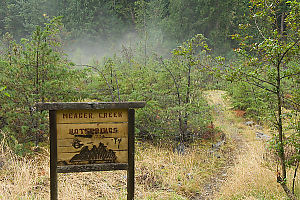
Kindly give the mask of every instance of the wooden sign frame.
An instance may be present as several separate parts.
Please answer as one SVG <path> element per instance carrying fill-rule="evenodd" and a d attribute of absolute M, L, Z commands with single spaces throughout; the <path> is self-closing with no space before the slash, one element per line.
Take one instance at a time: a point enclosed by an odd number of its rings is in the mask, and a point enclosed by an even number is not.
<path fill-rule="evenodd" d="M 58 198 L 57 173 L 83 172 L 98 171 L 125 170 L 127 170 L 127 199 L 130 200 L 134 199 L 134 178 L 135 174 L 134 159 L 134 153 L 135 149 L 134 145 L 135 137 L 134 127 L 135 119 L 135 112 L 134 108 L 142 108 L 145 106 L 145 102 L 123 102 L 119 103 L 111 102 L 71 102 L 69 103 L 40 103 L 36 104 L 37 110 L 49 110 L 50 132 L 50 196 L 51 200 L 57 200 Z M 62 166 L 58 166 L 58 151 L 57 138 L 58 134 L 57 121 L 57 112 L 68 110 L 66 111 L 89 110 L 117 110 L 119 109 L 127 110 L 128 116 L 128 163 L 110 163 L 90 164 L 68 165 Z"/>

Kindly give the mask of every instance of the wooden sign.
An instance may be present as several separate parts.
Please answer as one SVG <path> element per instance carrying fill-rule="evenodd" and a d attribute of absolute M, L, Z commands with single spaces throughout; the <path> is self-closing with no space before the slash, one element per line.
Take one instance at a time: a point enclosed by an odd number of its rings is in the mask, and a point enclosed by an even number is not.
<path fill-rule="evenodd" d="M 50 186 L 51 200 L 58 200 L 57 187 L 57 173 L 78 172 L 113 170 L 127 170 L 127 199 L 130 200 L 134 199 L 134 112 L 134 108 L 141 108 L 145 106 L 145 102 L 127 102 L 117 103 L 95 102 L 83 103 L 72 102 L 70 103 L 39 103 L 35 106 L 40 110 L 49 110 L 50 132 Z"/>
<path fill-rule="evenodd" d="M 58 165 L 98 164 L 103 163 L 128 163 L 128 110 L 89 110 L 91 111 L 83 110 L 61 110 L 56 112 L 57 136 L 57 157 Z"/>

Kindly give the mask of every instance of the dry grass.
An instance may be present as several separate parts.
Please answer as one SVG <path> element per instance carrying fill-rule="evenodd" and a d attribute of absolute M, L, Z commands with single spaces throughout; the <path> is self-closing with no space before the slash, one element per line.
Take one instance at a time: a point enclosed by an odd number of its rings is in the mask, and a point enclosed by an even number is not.
<path fill-rule="evenodd" d="M 171 147 L 163 146 L 155 146 L 150 144 L 138 143 L 136 153 L 136 199 L 176 199 L 180 200 L 189 199 L 198 195 L 207 179 L 213 174 L 217 172 L 218 168 L 224 165 L 224 158 L 219 159 L 210 154 L 208 150 L 209 146 L 201 146 L 197 145 L 188 149 L 185 155 L 179 155 L 173 152 Z M 1 159 L 4 164 L 0 170 L 0 199 L 6 200 L 17 199 L 49 199 L 49 190 L 50 186 L 49 171 L 49 152 L 44 149 L 42 153 L 36 155 L 31 157 L 22 158 L 18 157 L 7 148 L 1 151 Z M 102 199 L 109 199 L 113 200 L 120 199 L 126 199 L 126 182 L 127 180 L 125 171 L 112 171 L 108 172 L 98 172 L 78 173 L 58 174 L 59 199 L 67 200 Z"/>
<path fill-rule="evenodd" d="M 214 112 L 216 123 L 230 138 L 232 142 L 237 143 L 237 147 L 239 147 L 240 151 L 236 156 L 234 165 L 228 170 L 228 178 L 220 189 L 219 193 L 215 197 L 215 199 L 225 200 L 242 199 L 254 200 L 259 199 L 263 200 L 272 199 L 276 200 L 281 199 L 287 199 L 286 194 L 276 180 L 276 174 L 277 164 L 272 153 L 269 152 L 267 141 L 259 140 L 257 139 L 255 134 L 257 130 L 255 128 L 244 125 L 245 119 L 236 117 L 236 113 L 232 112 L 226 103 L 222 98 L 225 94 L 223 91 L 210 91 L 206 93 L 207 98 L 211 100 L 211 104 L 220 107 L 215 107 L 215 112 Z M 299 174 L 296 183 L 296 194 L 300 195 L 300 180 Z M 290 170 L 288 179 L 290 184 L 292 179 L 293 170 Z M 264 130 L 258 130 L 266 134 L 271 130 L 264 128 Z"/>
<path fill-rule="evenodd" d="M 138 175 L 137 173 L 138 191 L 141 191 L 156 188 L 156 190 L 163 190 L 165 194 L 171 193 L 170 199 L 173 199 L 172 195 L 175 193 L 189 199 L 196 196 L 202 192 L 201 189 L 210 177 L 212 175 L 216 173 L 224 165 L 226 157 L 216 158 L 207 151 L 209 145 L 200 147 L 198 144 L 194 148 L 190 148 L 188 152 L 184 156 L 173 153 L 170 149 L 165 147 L 157 148 L 150 145 L 143 145 L 138 152 L 137 157 L 137 166 Z M 143 195 L 147 192 L 138 193 L 138 199 L 148 199 Z M 162 200 L 167 198 L 158 198 Z"/>
<path fill-rule="evenodd" d="M 238 156 L 235 165 L 231 168 L 229 177 L 230 177 L 222 187 L 218 196 L 217 199 L 275 199 L 287 199 L 286 195 L 282 188 L 276 181 L 276 162 L 271 159 L 266 159 L 266 157 L 270 157 L 271 155 L 266 148 L 265 142 L 259 141 L 248 141 L 246 145 L 245 151 Z M 299 186 L 300 182 L 299 175 L 297 181 L 297 186 L 296 190 L 298 193 L 300 188 Z M 288 181 L 291 181 L 293 172 L 292 169 L 289 173 Z"/>
<path fill-rule="evenodd" d="M 264 166 L 264 162 L 263 157 L 265 150 L 265 145 L 261 142 L 249 142 L 245 144 L 247 151 L 245 151 L 237 157 L 237 161 L 234 166 L 230 171 L 229 179 L 222 187 L 217 199 L 283 199 L 284 196 L 283 191 L 280 186 L 276 181 L 276 174 L 271 170 Z"/>
<path fill-rule="evenodd" d="M 214 105 L 215 125 L 227 134 L 227 143 L 218 153 L 222 158 L 217 158 L 210 152 L 211 144 L 197 143 L 188 148 L 185 155 L 179 155 L 173 152 L 171 146 L 164 145 L 156 146 L 145 143 L 136 143 L 136 184 L 135 199 L 162 200 L 179 200 L 198 199 L 203 191 L 204 186 L 213 178 L 220 178 L 218 174 L 221 170 L 223 176 L 225 171 L 228 177 L 221 187 L 214 199 L 247 199 L 251 200 L 260 199 L 286 199 L 286 195 L 276 180 L 276 166 L 272 159 L 264 159 L 271 155 L 267 150 L 265 142 L 256 139 L 254 129 L 245 125 L 243 118 L 237 118 L 227 105 L 222 97 L 225 93 L 221 91 L 212 91 L 206 93 L 207 98 L 211 100 L 211 105 Z M 0 199 L 6 200 L 41 199 L 49 199 L 50 180 L 49 175 L 49 153 L 46 148 L 41 153 L 31 157 L 23 158 L 15 156 L 2 141 L 0 147 Z M 111 171 L 105 172 L 71 173 L 58 175 L 59 199 L 66 200 L 104 199 L 111 200 L 126 199 L 126 171 Z M 300 182 L 298 175 L 297 184 L 297 191 L 300 196 Z M 234 158 L 234 163 L 228 166 L 228 160 L 233 161 Z M 262 130 L 265 134 L 268 130 Z"/>

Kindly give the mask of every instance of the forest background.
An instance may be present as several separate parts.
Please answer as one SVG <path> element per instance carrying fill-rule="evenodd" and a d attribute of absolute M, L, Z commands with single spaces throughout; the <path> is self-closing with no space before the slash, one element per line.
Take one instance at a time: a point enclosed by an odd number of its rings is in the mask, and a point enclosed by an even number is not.
<path fill-rule="evenodd" d="M 209 108 L 201 96 L 201 91 L 210 88 L 216 89 L 224 86 L 225 82 L 216 78 L 201 68 L 196 62 L 201 51 L 209 50 L 210 54 L 221 55 L 233 58 L 233 49 L 238 43 L 231 39 L 231 33 L 235 33 L 240 22 L 247 20 L 246 12 L 248 5 L 247 1 L 170 1 L 166 0 L 144 1 L 80 1 L 74 0 L 58 1 L 54 0 L 48 1 L 39 0 L 21 1 L 1 1 L 0 14 L 0 27 L 2 38 L 2 69 L 1 84 L 7 95 L 3 95 L 1 121 L 1 128 L 11 126 L 20 146 L 36 144 L 48 137 L 45 127 L 39 130 L 38 126 L 42 126 L 32 107 L 36 101 L 74 101 L 90 99 L 100 101 L 117 101 L 142 100 L 147 101 L 147 107 L 138 119 L 144 121 L 138 131 L 146 138 L 163 137 L 167 138 L 171 136 L 180 140 L 181 135 L 189 130 L 189 137 L 193 135 L 201 135 L 211 121 Z M 182 49 L 172 50 L 195 35 L 194 41 L 184 44 Z M 187 127 L 187 120 L 192 120 L 195 127 Z M 28 113 L 32 119 L 26 120 Z"/>
<path fill-rule="evenodd" d="M 48 145 L 47 113 L 35 111 L 34 104 L 38 102 L 61 101 L 147 101 L 147 106 L 137 112 L 137 125 L 136 130 L 138 139 L 159 142 L 172 142 L 175 147 L 192 142 L 196 139 L 206 139 L 219 132 L 212 122 L 212 109 L 202 95 L 203 91 L 215 89 L 226 90 L 232 98 L 233 108 L 245 111 L 247 117 L 254 119 L 257 123 L 266 124 L 274 128 L 274 137 L 271 144 L 277 155 L 281 158 L 282 174 L 277 177 L 283 185 L 285 181 L 284 166 L 299 166 L 299 104 L 300 100 L 299 77 L 299 1 L 254 1 L 178 0 L 115 0 L 111 1 L 91 0 L 29 0 L 25 1 L 5 0 L 0 2 L 0 35 L 2 36 L 0 52 L 0 108 L 0 137 L 5 139 L 17 155 L 30 154 L 35 147 Z M 284 148 L 292 148 L 294 153 L 288 158 L 284 153 Z M 280 113 L 286 108 L 290 112 Z M 284 119 L 290 123 L 284 124 Z"/>

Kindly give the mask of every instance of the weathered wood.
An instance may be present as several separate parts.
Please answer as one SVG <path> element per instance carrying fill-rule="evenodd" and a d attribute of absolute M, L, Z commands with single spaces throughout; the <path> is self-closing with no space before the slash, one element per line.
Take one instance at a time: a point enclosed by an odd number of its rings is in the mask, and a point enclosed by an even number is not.
<path fill-rule="evenodd" d="M 57 111 L 57 123 L 85 123 L 90 122 L 88 123 L 97 122 L 103 122 L 101 123 L 108 122 L 126 122 L 128 121 L 128 117 L 127 110 L 125 109 L 109 109 L 105 110 L 101 109 L 96 109 L 94 110 L 61 110 Z"/>
<path fill-rule="evenodd" d="M 81 142 L 82 146 L 88 146 L 90 149 L 94 146 L 92 145 L 97 145 L 101 142 L 110 149 L 114 151 L 123 151 L 128 149 L 128 138 L 103 138 L 99 139 L 97 138 L 91 142 L 92 141 L 88 138 L 83 138 Z M 74 148 L 73 146 L 74 142 L 74 139 L 64 139 L 62 140 L 58 140 L 57 143 L 58 150 L 58 154 L 64 152 L 79 152 L 81 149 L 81 147 Z"/>
<path fill-rule="evenodd" d="M 51 200 L 56 200 L 58 199 L 57 184 L 57 137 L 56 118 L 56 111 L 49 110 L 50 130 L 50 196 Z"/>
<path fill-rule="evenodd" d="M 67 165 L 77 165 L 93 163 L 96 164 L 111 162 L 116 163 L 128 163 L 128 151 L 127 149 L 117 150 L 113 150 L 115 159 L 110 159 L 106 160 L 100 157 L 90 157 L 86 159 L 82 158 L 80 159 L 76 159 L 75 155 L 80 155 L 80 151 L 76 152 L 72 152 L 73 150 L 68 152 L 68 149 L 64 148 L 60 148 L 58 152 L 58 165 L 62 165 L 60 164 Z M 128 145 L 126 144 L 125 144 L 126 146 Z M 91 149 L 93 148 L 88 148 Z"/>
<path fill-rule="evenodd" d="M 76 165 L 108 163 L 128 163 L 128 110 L 122 110 L 118 109 L 114 110 L 110 109 L 111 110 L 62 110 L 56 111 L 56 120 L 58 148 L 57 153 L 58 153 L 57 158 L 60 165 Z M 107 118 L 111 121 L 117 121 L 115 122 L 107 122 Z"/>
<path fill-rule="evenodd" d="M 123 170 L 127 170 L 127 200 L 134 200 L 135 169 L 134 162 L 134 143 L 135 139 L 134 130 L 135 112 L 133 108 L 141 108 L 145 106 L 145 102 L 127 102 L 121 103 L 93 102 L 89 103 L 81 102 L 73 102 L 71 103 L 39 103 L 35 105 L 38 110 L 49 110 L 50 126 L 50 176 L 51 200 L 57 200 L 58 196 L 57 189 L 57 173 L 83 172 L 98 171 Z"/>
<path fill-rule="evenodd" d="M 146 103 L 144 102 L 51 102 L 47 103 L 38 103 L 35 105 L 38 110 L 69 110 L 76 109 L 74 110 L 81 109 L 121 109 L 138 108 L 142 108 L 144 107 Z"/>
<path fill-rule="evenodd" d="M 106 163 L 102 164 L 95 164 L 77 165 L 72 165 L 62 166 L 58 166 L 57 171 L 58 173 L 62 173 L 79 172 L 84 172 L 97 171 L 101 171 L 120 170 L 127 170 L 128 168 L 128 164 L 122 163 Z"/>
<path fill-rule="evenodd" d="M 90 124 L 87 123 L 83 124 L 57 124 L 57 128 L 58 134 L 57 139 L 61 139 L 76 138 L 89 138 L 92 140 L 99 138 L 118 138 L 127 137 L 128 133 L 128 124 L 126 123 L 106 123 L 104 124 L 100 123 L 96 123 Z"/>
<path fill-rule="evenodd" d="M 128 116 L 128 162 L 127 181 L 127 200 L 132 200 L 134 199 L 135 181 L 135 162 L 134 158 L 135 150 L 135 127 L 134 129 L 135 123 L 135 110 L 133 109 L 129 109 Z"/>

